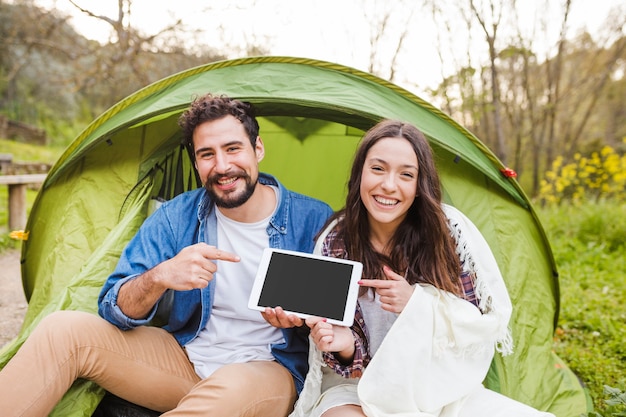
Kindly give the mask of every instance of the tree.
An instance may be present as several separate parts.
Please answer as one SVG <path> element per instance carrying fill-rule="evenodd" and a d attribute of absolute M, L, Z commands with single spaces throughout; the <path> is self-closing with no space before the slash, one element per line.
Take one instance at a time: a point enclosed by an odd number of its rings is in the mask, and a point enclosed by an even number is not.
<path fill-rule="evenodd" d="M 212 60 L 224 58 L 220 54 L 207 50 L 197 59 L 187 54 L 182 46 L 186 43 L 182 40 L 189 34 L 196 32 L 186 27 L 180 19 L 176 20 L 154 33 L 144 34 L 134 26 L 132 0 L 117 0 L 117 13 L 114 17 L 98 14 L 79 4 L 78 0 L 69 0 L 74 7 L 85 15 L 110 25 L 112 30 L 109 40 L 104 45 L 92 44 L 88 52 L 92 62 L 85 69 L 77 83 L 82 88 L 107 85 L 109 99 L 116 101 L 137 89 L 172 73 L 206 61 L 207 56 Z M 159 59 L 159 56 L 169 56 L 167 60 Z"/>
<path fill-rule="evenodd" d="M 87 44 L 86 40 L 80 38 L 67 23 L 67 19 L 52 12 L 48 13 L 27 1 L 20 4 L 1 3 L 2 11 L 0 15 L 0 48 L 3 54 L 0 63 L 2 79 L 0 91 L 0 107 L 10 117 L 30 122 L 35 122 L 40 112 L 46 110 L 44 105 L 65 108 L 70 117 L 77 115 L 71 111 L 75 104 L 74 89 L 68 80 L 71 68 L 60 70 L 58 62 L 70 62 L 80 58 L 80 52 Z M 53 94 L 52 89 L 58 90 Z"/>
<path fill-rule="evenodd" d="M 464 104 L 462 115 L 468 116 L 466 126 L 472 130 L 494 150 L 499 159 L 506 163 L 507 155 L 507 143 L 501 119 L 501 102 L 497 60 L 499 55 L 498 38 L 500 28 L 504 18 L 504 11 L 515 6 L 515 0 L 502 0 L 498 3 L 494 0 L 454 0 L 446 2 L 427 0 L 429 6 L 438 27 L 445 28 L 448 33 L 448 39 L 440 41 L 439 49 L 449 45 L 451 60 L 457 67 L 457 85 L 453 86 L 449 84 L 447 88 L 452 88 Z M 482 66 L 480 60 L 476 53 L 476 41 L 474 36 L 477 32 L 477 28 L 486 43 L 489 65 Z M 460 21 L 463 25 L 454 24 Z"/>
<path fill-rule="evenodd" d="M 0 25 L 0 111 L 12 118 L 45 127 L 51 137 L 62 136 L 62 141 L 69 141 L 81 126 L 124 97 L 153 82 L 182 70 L 224 58 L 218 51 L 195 41 L 183 42 L 183 31 L 188 40 L 197 32 L 188 30 L 177 21 L 152 34 L 143 34 L 132 25 L 132 0 L 119 0 L 116 17 L 98 15 L 79 5 L 78 0 L 71 0 L 75 8 L 95 20 L 103 21 L 112 27 L 110 39 L 102 42 L 85 39 L 70 24 L 69 16 L 56 9 L 46 10 L 36 6 L 32 0 L 25 0 L 18 3 L 1 3 Z M 62 126 L 70 127 L 71 133 L 58 131 Z M 255 44 L 250 44 L 259 54 L 263 49 Z M 189 43 L 197 45 L 189 48 Z"/>
<path fill-rule="evenodd" d="M 448 12 L 435 14 L 437 18 L 445 22 L 459 19 L 456 15 L 450 16 L 450 10 L 456 10 L 465 26 L 442 25 L 450 34 L 450 39 L 457 39 L 457 56 L 462 56 L 459 39 L 469 38 L 464 58 L 456 62 L 456 73 L 445 77 L 439 87 L 433 91 L 443 102 L 448 112 L 463 123 L 489 146 L 493 148 L 501 159 L 516 170 L 523 185 L 535 196 L 544 171 L 550 167 L 557 154 L 567 158 L 578 152 L 597 150 L 605 143 L 621 144 L 626 130 L 623 97 L 626 67 L 626 12 L 622 9 L 613 10 L 607 19 L 600 36 L 592 37 L 589 33 L 579 32 L 574 38 L 570 25 L 571 8 L 577 3 L 565 0 L 554 16 L 537 13 L 538 19 L 524 26 L 517 17 L 515 1 L 487 2 L 452 0 L 447 5 L 437 8 Z M 485 41 L 485 56 L 470 54 L 471 36 L 478 27 Z M 559 22 L 555 44 L 545 44 L 549 29 L 553 29 L 555 21 Z M 464 28 L 466 36 L 458 34 Z"/>
<path fill-rule="evenodd" d="M 608 48 L 599 47 L 588 39 L 583 39 L 583 49 L 571 54 L 569 60 L 577 66 L 569 68 L 572 81 L 568 86 L 570 95 L 577 98 L 568 101 L 570 114 L 578 116 L 569 120 L 559 119 L 563 131 L 565 157 L 572 157 L 582 145 L 582 141 L 588 131 L 588 126 L 597 116 L 595 112 L 603 95 L 607 93 L 607 86 L 611 84 L 611 76 L 619 62 L 626 59 L 626 37 L 621 37 L 615 44 Z M 586 53 L 589 49 L 594 52 L 590 54 Z"/>
<path fill-rule="evenodd" d="M 507 147 L 505 141 L 501 118 L 500 88 L 496 61 L 499 54 L 496 47 L 497 36 L 503 16 L 503 10 L 507 8 L 515 8 L 515 0 L 503 0 L 498 4 L 493 0 L 489 0 L 486 6 L 483 0 L 469 0 L 469 5 L 473 15 L 476 19 L 484 33 L 485 39 L 488 45 L 491 95 L 491 102 L 496 140 L 496 154 L 506 165 L 507 157 Z"/>
<path fill-rule="evenodd" d="M 399 0 L 392 2 L 381 0 L 366 0 L 362 10 L 365 20 L 370 24 L 369 37 L 369 47 L 370 55 L 367 71 L 389 80 L 391 82 L 398 83 L 398 70 L 403 58 L 405 45 L 410 34 L 411 23 L 417 5 L 409 0 Z M 414 61 L 413 57 L 409 58 Z"/>

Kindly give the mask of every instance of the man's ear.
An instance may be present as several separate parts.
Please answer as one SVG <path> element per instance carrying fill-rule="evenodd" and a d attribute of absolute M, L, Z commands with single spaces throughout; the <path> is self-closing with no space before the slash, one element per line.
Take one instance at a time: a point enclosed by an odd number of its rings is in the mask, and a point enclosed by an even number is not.
<path fill-rule="evenodd" d="M 260 162 L 263 160 L 265 153 L 264 145 L 262 140 L 260 136 L 257 136 L 255 146 L 255 152 L 257 157 L 257 161 Z"/>

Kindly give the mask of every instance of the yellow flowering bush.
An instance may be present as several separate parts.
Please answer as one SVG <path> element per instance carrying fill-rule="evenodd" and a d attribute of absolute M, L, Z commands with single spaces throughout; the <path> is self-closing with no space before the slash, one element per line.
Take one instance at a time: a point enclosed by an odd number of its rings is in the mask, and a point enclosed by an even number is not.
<path fill-rule="evenodd" d="M 541 204 L 559 204 L 565 202 L 570 202 L 576 204 L 588 199 L 597 200 L 610 200 L 623 201 L 625 195 L 626 181 L 626 155 L 619 155 L 611 146 L 605 146 L 598 152 L 594 152 L 588 156 L 584 156 L 578 153 L 574 156 L 574 161 L 566 162 L 563 157 L 559 156 L 553 162 L 550 170 L 545 174 L 545 178 L 541 181 L 538 199 Z"/>

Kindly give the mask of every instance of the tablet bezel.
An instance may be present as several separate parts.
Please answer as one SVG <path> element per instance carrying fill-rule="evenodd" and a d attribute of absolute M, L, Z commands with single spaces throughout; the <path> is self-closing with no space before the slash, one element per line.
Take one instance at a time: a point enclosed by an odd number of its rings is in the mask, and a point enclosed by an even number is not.
<path fill-rule="evenodd" d="M 359 289 L 358 281 L 361 279 L 362 271 L 362 263 L 355 261 L 289 250 L 272 248 L 265 248 L 261 260 L 259 264 L 249 299 L 248 307 L 253 310 L 264 311 L 266 307 L 274 308 L 274 306 L 266 306 L 259 303 L 262 291 L 267 278 L 267 274 L 272 257 L 275 253 L 291 255 L 304 258 L 315 259 L 325 262 L 341 264 L 346 264 L 351 266 L 351 275 L 349 279 L 348 290 L 345 301 L 344 311 L 341 320 L 325 317 L 328 323 L 350 327 L 353 323 Z M 305 319 L 314 315 L 299 311 L 289 310 L 285 309 L 286 314 L 293 314 L 301 318 Z M 330 291 L 333 289 L 329 288 L 326 290 Z"/>

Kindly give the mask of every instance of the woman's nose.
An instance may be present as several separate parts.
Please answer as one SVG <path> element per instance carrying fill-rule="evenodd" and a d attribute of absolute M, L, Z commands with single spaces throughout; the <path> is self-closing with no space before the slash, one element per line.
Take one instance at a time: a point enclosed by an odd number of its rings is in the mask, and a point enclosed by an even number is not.
<path fill-rule="evenodd" d="M 383 189 L 388 190 L 395 190 L 396 186 L 396 182 L 394 176 L 392 175 L 386 175 L 383 180 L 382 185 Z"/>

